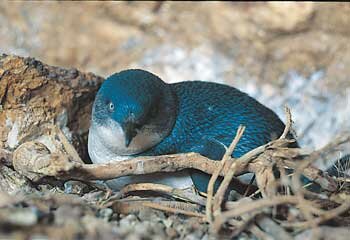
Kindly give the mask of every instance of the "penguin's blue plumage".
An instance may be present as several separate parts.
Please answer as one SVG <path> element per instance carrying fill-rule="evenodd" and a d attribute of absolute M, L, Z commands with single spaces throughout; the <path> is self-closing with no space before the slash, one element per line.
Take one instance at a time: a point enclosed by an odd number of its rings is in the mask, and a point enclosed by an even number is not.
<path fill-rule="evenodd" d="M 220 160 L 223 156 L 225 152 L 225 147 L 228 147 L 232 141 L 240 124 L 247 127 L 241 139 L 233 153 L 233 157 L 239 157 L 251 150 L 268 142 L 280 136 L 284 129 L 284 124 L 274 112 L 261 104 L 246 94 L 232 87 L 216 83 L 196 81 L 188 81 L 170 85 L 175 93 L 177 99 L 178 113 L 174 127 L 170 134 L 162 142 L 140 155 L 159 155 L 173 153 L 196 152 L 215 160 Z M 210 177 L 197 171 L 192 171 L 191 176 L 197 188 L 201 191 L 205 192 Z"/>
<path fill-rule="evenodd" d="M 215 83 L 196 81 L 189 81 L 174 84 L 170 84 L 176 96 L 177 102 L 177 115 L 175 124 L 169 136 L 157 145 L 146 152 L 150 154 L 164 154 L 169 152 L 171 146 L 172 152 L 187 152 L 196 149 L 202 149 L 206 152 L 206 144 L 208 148 L 219 146 L 228 146 L 232 141 L 235 136 L 238 127 L 241 123 L 246 126 L 245 132 L 233 154 L 234 157 L 238 157 L 247 152 L 281 135 L 284 129 L 284 124 L 274 112 L 261 104 L 246 94 L 232 87 Z M 208 146 L 208 141 L 211 142 Z"/>
<path fill-rule="evenodd" d="M 104 157 L 119 156 L 160 155 L 177 153 L 196 152 L 216 160 L 221 159 L 225 151 L 235 136 L 237 129 L 240 124 L 247 127 L 232 156 L 239 157 L 251 150 L 268 142 L 280 136 L 284 129 L 284 124 L 274 112 L 246 94 L 232 87 L 216 83 L 197 81 L 190 81 L 171 84 L 164 83 L 160 78 L 146 71 L 133 69 L 120 72 L 109 77 L 103 84 L 96 97 L 92 115 L 92 125 L 89 136 L 89 152 L 93 162 L 102 162 Z M 206 191 L 209 176 L 193 169 L 191 176 L 194 183 L 200 191 Z M 123 138 L 127 138 L 124 145 Z"/>

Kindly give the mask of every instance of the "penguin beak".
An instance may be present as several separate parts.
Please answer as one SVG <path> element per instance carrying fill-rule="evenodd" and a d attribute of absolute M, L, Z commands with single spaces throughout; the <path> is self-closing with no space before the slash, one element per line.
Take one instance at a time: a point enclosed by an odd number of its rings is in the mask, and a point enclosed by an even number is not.
<path fill-rule="evenodd" d="M 128 148 L 132 140 L 137 134 L 136 128 L 136 124 L 132 121 L 127 121 L 123 126 L 123 128 L 125 136 L 125 146 Z"/>

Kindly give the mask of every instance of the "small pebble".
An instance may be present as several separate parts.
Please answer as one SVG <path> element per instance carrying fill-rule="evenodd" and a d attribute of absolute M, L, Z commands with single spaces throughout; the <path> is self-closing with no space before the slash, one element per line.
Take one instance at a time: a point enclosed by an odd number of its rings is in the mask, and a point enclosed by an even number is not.
<path fill-rule="evenodd" d="M 99 217 L 107 221 L 110 220 L 113 213 L 113 210 L 109 208 L 104 208 L 100 210 L 99 209 L 98 216 Z"/>
<path fill-rule="evenodd" d="M 89 187 L 85 184 L 79 181 L 68 181 L 64 183 L 64 192 L 67 194 L 76 194 L 81 196 L 82 195 L 87 192 Z"/>

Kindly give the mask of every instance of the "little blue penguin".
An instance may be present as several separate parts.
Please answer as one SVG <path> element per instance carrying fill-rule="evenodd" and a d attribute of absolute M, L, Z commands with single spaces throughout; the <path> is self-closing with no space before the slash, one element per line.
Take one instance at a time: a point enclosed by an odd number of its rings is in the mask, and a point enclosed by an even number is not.
<path fill-rule="evenodd" d="M 280 136 L 285 128 L 284 124 L 276 114 L 253 98 L 233 87 L 217 83 L 200 81 L 190 81 L 168 84 L 150 72 L 138 69 L 130 69 L 113 74 L 104 81 L 97 94 L 93 106 L 91 124 L 89 131 L 88 144 L 89 155 L 93 163 L 105 163 L 111 161 L 121 161 L 137 156 L 150 156 L 179 153 L 196 152 L 215 160 L 220 160 L 235 136 L 239 125 L 243 125 L 247 127 L 232 156 L 238 158 L 249 151 L 270 141 Z M 180 188 L 185 188 L 194 185 L 199 191 L 206 192 L 210 176 L 197 170 L 187 170 L 175 173 L 162 173 L 123 177 L 107 182 L 115 189 L 119 189 L 128 183 L 146 182 L 161 183 Z"/>

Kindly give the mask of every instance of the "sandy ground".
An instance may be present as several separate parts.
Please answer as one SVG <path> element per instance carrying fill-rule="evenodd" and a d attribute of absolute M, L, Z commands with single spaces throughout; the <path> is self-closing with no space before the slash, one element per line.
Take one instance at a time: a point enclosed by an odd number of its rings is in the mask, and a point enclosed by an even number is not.
<path fill-rule="evenodd" d="M 248 93 L 277 112 L 281 118 L 285 118 L 283 108 L 286 103 L 291 109 L 299 142 L 304 147 L 312 149 L 322 147 L 338 134 L 350 130 L 350 67 L 350 7 L 350 3 L 244 3 L 222 2 L 197 3 L 191 2 L 166 2 L 162 4 L 149 2 L 0 2 L 0 53 L 34 57 L 50 65 L 68 68 L 76 68 L 84 72 L 91 72 L 104 77 L 126 68 L 142 68 L 154 72 L 167 82 L 175 82 L 189 80 L 213 81 L 234 86 Z M 199 224 L 193 219 L 180 220 L 171 216 L 162 215 L 158 212 L 147 213 L 138 217 L 131 215 L 119 221 L 119 217 L 107 209 L 101 210 L 94 207 L 96 199 L 87 201 L 92 202 L 91 215 L 84 215 L 66 238 L 77 236 L 86 228 L 101 238 L 108 238 L 117 231 L 121 238 L 134 239 L 142 238 L 147 240 L 151 234 L 160 238 L 207 239 L 211 237 L 205 233 L 207 226 Z M 76 209 L 71 200 L 58 200 L 54 196 L 50 206 L 56 209 L 54 214 L 41 205 L 42 198 L 36 202 L 30 198 L 20 204 L 33 206 L 24 219 L 32 219 L 30 223 L 19 223 L 29 228 L 40 221 L 40 215 L 46 221 L 50 221 L 50 215 L 55 214 L 55 223 L 70 227 L 69 218 L 74 219 L 81 218 L 80 207 Z M 100 225 L 112 219 L 116 222 L 105 226 L 106 230 L 102 232 Z M 50 189 L 49 191 L 65 191 L 63 187 Z M 5 217 L 8 210 L 1 209 L 0 215 Z M 77 194 L 89 198 L 91 192 Z M 133 226 L 129 230 L 122 226 Z M 28 192 L 33 191 L 41 195 L 30 187 Z M 14 174 L 11 169 L 7 169 L 10 174 Z M 330 164 L 320 162 L 321 166 Z M 15 128 L 9 123 L 8 128 Z M 7 199 L 5 194 L 1 199 Z M 36 239 L 41 239 L 40 233 Z M 136 233 L 132 229 L 139 229 Z M 22 232 L 17 236 L 24 236 Z"/>

